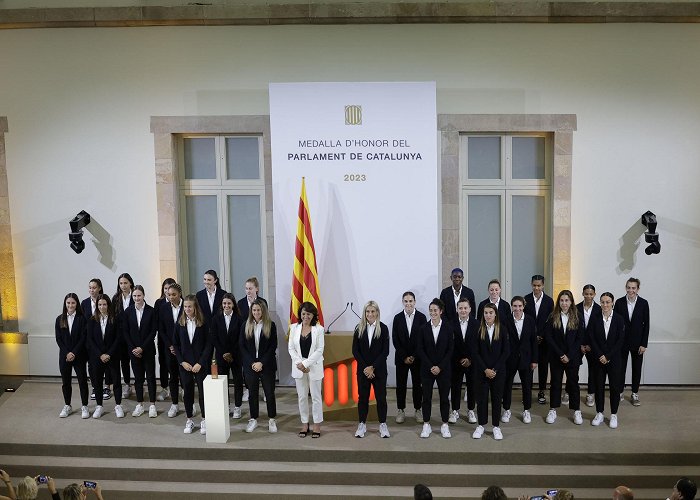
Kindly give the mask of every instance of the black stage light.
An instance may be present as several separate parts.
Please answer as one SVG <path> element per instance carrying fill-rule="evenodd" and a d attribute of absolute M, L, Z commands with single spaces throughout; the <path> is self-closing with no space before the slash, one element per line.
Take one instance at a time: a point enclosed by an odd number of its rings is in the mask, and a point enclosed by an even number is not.
<path fill-rule="evenodd" d="M 91 219 L 90 214 L 83 210 L 76 215 L 69 223 L 71 230 L 69 234 L 70 247 L 75 253 L 79 254 L 84 250 L 85 246 L 83 239 L 83 233 L 82 229 L 90 223 Z"/>
<path fill-rule="evenodd" d="M 641 220 L 642 224 L 647 227 L 647 231 L 644 233 L 645 237 L 645 242 L 650 244 L 645 250 L 646 255 L 659 254 L 661 246 L 659 240 L 659 235 L 656 231 L 657 223 L 656 215 L 649 210 L 642 215 Z"/>

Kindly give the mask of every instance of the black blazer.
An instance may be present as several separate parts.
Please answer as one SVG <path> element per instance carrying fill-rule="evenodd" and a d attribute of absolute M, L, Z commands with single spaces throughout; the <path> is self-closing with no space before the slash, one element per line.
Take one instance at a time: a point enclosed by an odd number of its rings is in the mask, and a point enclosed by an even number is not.
<path fill-rule="evenodd" d="M 507 361 L 507 366 L 509 370 L 530 370 L 530 363 L 538 363 L 537 332 L 534 318 L 523 312 L 523 324 L 520 338 L 518 335 L 514 317 L 511 315 L 507 324 L 509 332 L 510 350 L 510 355 Z"/>
<path fill-rule="evenodd" d="M 117 327 L 117 328 L 122 339 L 122 346 L 126 348 L 126 343 L 124 338 L 125 324 L 126 317 L 125 316 L 125 310 L 123 306 L 122 297 L 121 291 L 112 297 L 112 305 L 113 313 Z M 126 309 L 127 310 L 134 307 L 134 301 L 130 298 L 129 304 Z"/>
<path fill-rule="evenodd" d="M 453 321 L 458 319 L 454 298 L 453 287 L 450 286 L 443 289 L 440 294 L 440 299 L 445 303 L 445 309 L 443 314 L 443 318 Z M 462 288 L 460 294 L 460 298 L 467 298 L 470 304 L 471 309 L 470 318 L 476 318 L 476 308 L 475 297 L 472 289 L 462 284 Z"/>
<path fill-rule="evenodd" d="M 577 329 L 567 328 L 565 334 L 560 327 L 555 329 L 551 318 L 546 321 L 545 328 L 544 337 L 548 344 L 550 361 L 558 361 L 565 354 L 569 359 L 569 363 L 574 363 L 577 367 L 581 362 L 581 350 L 583 330 L 581 323 Z"/>
<path fill-rule="evenodd" d="M 395 365 L 403 365 L 406 357 L 413 356 L 417 356 L 416 347 L 417 338 L 421 327 L 427 322 L 426 316 L 422 312 L 415 310 L 410 336 L 407 328 L 404 311 L 402 311 L 394 317 L 392 325 L 392 340 L 395 350 Z"/>
<path fill-rule="evenodd" d="M 389 335 L 388 328 L 384 323 L 379 322 L 380 333 L 379 338 L 373 338 L 370 347 L 366 328 L 359 337 L 359 324 L 355 329 L 353 336 L 352 351 L 354 357 L 357 361 L 357 373 L 361 374 L 366 367 L 372 366 L 376 375 L 387 375 L 387 359 L 389 352 Z"/>
<path fill-rule="evenodd" d="M 459 361 L 462 359 L 467 358 L 472 362 L 473 354 L 471 350 L 472 346 L 472 339 L 478 335 L 479 323 L 476 319 L 470 317 L 467 326 L 466 336 L 463 338 L 459 319 L 453 322 L 454 342 L 453 358 L 455 366 L 460 365 Z"/>
<path fill-rule="evenodd" d="M 196 297 L 204 318 L 206 324 L 208 325 L 215 314 L 221 311 L 221 307 L 223 296 L 227 292 L 217 285 L 214 299 L 213 310 L 210 306 L 208 296 L 206 289 L 202 289 L 196 293 Z"/>
<path fill-rule="evenodd" d="M 498 312 L 499 322 L 502 324 L 507 324 L 509 317 L 513 317 L 512 316 L 510 305 L 507 301 L 500 297 L 498 304 Z M 480 322 L 482 316 L 483 310 L 486 304 L 490 303 L 490 300 L 488 298 L 479 303 L 478 307 L 477 318 Z"/>
<path fill-rule="evenodd" d="M 481 378 L 485 377 L 485 369 L 492 369 L 498 372 L 504 371 L 506 366 L 506 361 L 510 353 L 510 346 L 508 338 L 508 328 L 504 325 L 500 325 L 500 330 L 499 339 L 489 342 L 488 335 L 482 340 L 478 329 L 471 340 L 471 348 L 473 355 L 472 363 L 475 368 L 475 373 Z"/>
<path fill-rule="evenodd" d="M 174 334 L 174 345 L 175 355 L 179 364 L 186 362 L 192 365 L 199 363 L 207 374 L 211 363 L 211 343 L 208 337 L 205 325 L 196 327 L 192 342 L 190 342 L 187 326 L 181 326 L 178 321 Z"/>
<path fill-rule="evenodd" d="M 238 307 L 240 316 L 243 322 L 247 321 L 249 314 L 249 307 L 247 299 L 247 296 L 245 296 L 237 302 Z M 263 297 L 259 296 L 256 298 L 259 299 L 267 306 L 269 305 Z"/>
<path fill-rule="evenodd" d="M 602 314 L 602 310 L 599 304 L 594 302 L 593 304 L 588 326 L 584 326 L 584 314 L 583 301 L 576 305 L 577 308 L 580 322 L 581 322 L 582 334 L 582 344 L 591 346 L 591 339 L 590 337 L 592 325 L 595 317 Z"/>
<path fill-rule="evenodd" d="M 100 321 L 91 317 L 87 323 L 87 338 L 86 342 L 90 360 L 92 364 L 101 363 L 100 356 L 106 354 L 110 356 L 111 360 L 118 359 L 119 357 L 122 340 L 115 320 L 108 321 L 105 328 L 105 334 L 103 339 Z"/>
<path fill-rule="evenodd" d="M 91 318 L 93 316 L 92 305 L 91 303 L 92 301 L 90 297 L 88 297 L 81 302 L 81 307 L 83 311 L 83 313 L 87 319 Z"/>
<path fill-rule="evenodd" d="M 71 351 L 75 356 L 76 360 L 85 361 L 87 357 L 86 339 L 87 321 L 85 317 L 80 315 L 76 312 L 75 318 L 70 332 L 68 327 L 60 327 L 61 314 L 56 318 L 55 325 L 55 334 L 56 342 L 59 348 L 60 358 L 65 359 L 66 355 Z"/>
<path fill-rule="evenodd" d="M 618 313 L 613 311 L 607 339 L 605 338 L 604 323 L 602 314 L 594 319 L 592 316 L 589 325 L 592 326 L 591 333 L 591 351 L 597 363 L 601 355 L 604 355 L 609 362 L 611 366 L 619 366 L 622 358 L 622 350 L 625 340 L 625 325 L 624 318 Z"/>
<path fill-rule="evenodd" d="M 241 318 L 236 313 L 232 313 L 230 324 L 227 330 L 224 314 L 225 313 L 221 312 L 213 316 L 210 328 L 210 334 L 215 351 L 215 356 L 218 363 L 223 363 L 223 353 L 231 353 L 236 360 L 240 361 L 240 353 L 238 344 L 241 326 Z"/>
<path fill-rule="evenodd" d="M 544 337 L 545 324 L 552 312 L 554 307 L 554 302 L 552 298 L 543 292 L 543 296 L 541 302 L 538 315 L 535 312 L 535 303 L 534 294 L 530 293 L 524 296 L 525 302 L 524 312 L 534 318 L 537 331 L 537 336 Z"/>
<path fill-rule="evenodd" d="M 631 350 L 636 351 L 641 346 L 646 348 L 648 344 L 649 328 L 649 306 L 646 300 L 638 296 L 632 316 L 631 321 L 628 312 L 626 295 L 615 301 L 614 312 L 621 315 L 625 322 L 625 347 Z"/>
<path fill-rule="evenodd" d="M 174 334 L 177 324 L 173 319 L 171 302 L 166 301 L 160 305 L 157 316 L 158 320 L 158 335 L 165 347 L 169 349 L 170 347 L 174 345 Z M 179 320 L 183 313 L 184 307 L 184 299 L 178 313 L 177 320 Z"/>
<path fill-rule="evenodd" d="M 417 349 L 417 353 L 421 360 L 421 371 L 424 375 L 431 376 L 430 369 L 434 366 L 439 366 L 441 373 L 441 377 L 444 373 L 447 377 L 451 373 L 452 357 L 454 349 L 454 335 L 453 324 L 447 320 L 442 320 L 438 334 L 437 343 L 433 335 L 431 322 L 422 325 L 420 329 L 416 345 Z"/>
<path fill-rule="evenodd" d="M 122 325 L 122 334 L 125 342 L 128 348 L 129 353 L 138 347 L 143 349 L 144 354 L 155 354 L 155 346 L 154 341 L 156 333 L 156 316 L 152 306 L 145 304 L 140 326 L 138 324 L 135 305 L 131 304 L 124 313 Z"/>
<path fill-rule="evenodd" d="M 259 342 L 258 354 L 256 355 L 255 342 L 254 335 L 247 339 L 245 333 L 246 322 L 242 320 L 239 335 L 239 349 L 244 372 L 251 375 L 257 373 L 252 370 L 252 364 L 256 362 L 262 362 L 263 366 L 263 372 L 270 373 L 275 373 L 277 369 L 276 358 L 276 352 L 278 344 L 276 325 L 273 320 L 271 324 L 270 336 L 267 339 L 262 333 Z"/>

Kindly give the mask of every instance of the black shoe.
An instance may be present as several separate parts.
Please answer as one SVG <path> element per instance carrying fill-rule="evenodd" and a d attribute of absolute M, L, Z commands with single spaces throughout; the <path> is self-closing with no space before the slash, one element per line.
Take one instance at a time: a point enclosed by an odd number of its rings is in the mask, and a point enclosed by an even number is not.
<path fill-rule="evenodd" d="M 90 398 L 91 400 L 95 400 L 96 398 L 95 393 L 95 389 L 93 388 Z"/>
<path fill-rule="evenodd" d="M 541 392 L 538 392 L 538 403 L 541 404 L 546 404 L 546 400 L 545 395 L 543 391 L 539 391 Z"/>
<path fill-rule="evenodd" d="M 111 399 L 112 395 L 111 391 L 109 388 L 105 388 L 103 392 L 103 400 L 106 400 Z"/>

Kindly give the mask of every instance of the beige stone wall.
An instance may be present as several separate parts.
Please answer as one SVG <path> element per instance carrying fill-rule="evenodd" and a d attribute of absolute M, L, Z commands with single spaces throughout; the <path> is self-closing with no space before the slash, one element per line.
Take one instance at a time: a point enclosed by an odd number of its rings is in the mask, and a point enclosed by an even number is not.
<path fill-rule="evenodd" d="M 17 298 L 15 280 L 15 271 L 12 242 L 9 197 L 4 134 L 9 131 L 7 117 L 0 116 L 0 302 L 2 309 L 2 321 L 1 330 L 7 332 L 16 332 L 18 328 Z"/>

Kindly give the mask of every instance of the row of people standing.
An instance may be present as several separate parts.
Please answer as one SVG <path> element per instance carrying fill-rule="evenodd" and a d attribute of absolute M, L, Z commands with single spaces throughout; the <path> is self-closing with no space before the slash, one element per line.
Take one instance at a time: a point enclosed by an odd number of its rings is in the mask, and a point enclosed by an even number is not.
<path fill-rule="evenodd" d="M 196 294 L 183 297 L 181 288 L 170 278 L 163 283 L 163 293 L 153 307 L 145 303 L 145 291 L 125 273 L 118 278 L 119 288 L 113 300 L 101 292 L 101 282 L 94 278 L 90 283 L 90 297 L 78 308 L 79 298 L 72 292 L 64 297 L 63 312 L 56 319 L 56 340 L 59 347 L 59 364 L 65 406 L 59 415 L 64 418 L 71 414 L 71 373 L 75 371 L 80 389 L 82 418 L 89 418 L 87 374 L 87 360 L 97 402 L 93 418 L 102 416 L 104 395 L 103 383 L 108 376 L 114 388 L 116 417 L 123 418 L 122 396 L 129 394 L 121 389 L 120 367 L 124 372 L 124 379 L 127 386 L 133 369 L 137 403 L 131 415 L 137 417 L 145 412 L 143 385 L 147 384 L 150 401 L 149 416 L 156 418 L 155 338 L 158 338 L 162 387 L 168 387 L 172 403 L 167 415 L 174 418 L 179 412 L 179 386 L 182 385 L 185 410 L 188 418 L 184 433 L 191 433 L 194 427 L 193 418 L 194 385 L 199 387 L 199 403 L 202 414 L 201 433 L 206 432 L 203 396 L 203 380 L 209 372 L 213 351 L 223 373 L 231 373 L 234 384 L 234 417 L 240 418 L 240 409 L 243 397 L 243 372 L 250 391 L 251 417 L 257 418 L 257 389 L 262 381 L 267 400 L 271 431 L 276 431 L 274 388 L 277 340 L 274 322 L 270 320 L 265 300 L 257 295 L 257 279 L 251 278 L 246 283 L 246 297 L 236 302 L 235 297 L 219 288 L 217 274 L 211 270 L 204 273 L 205 288 Z"/>

